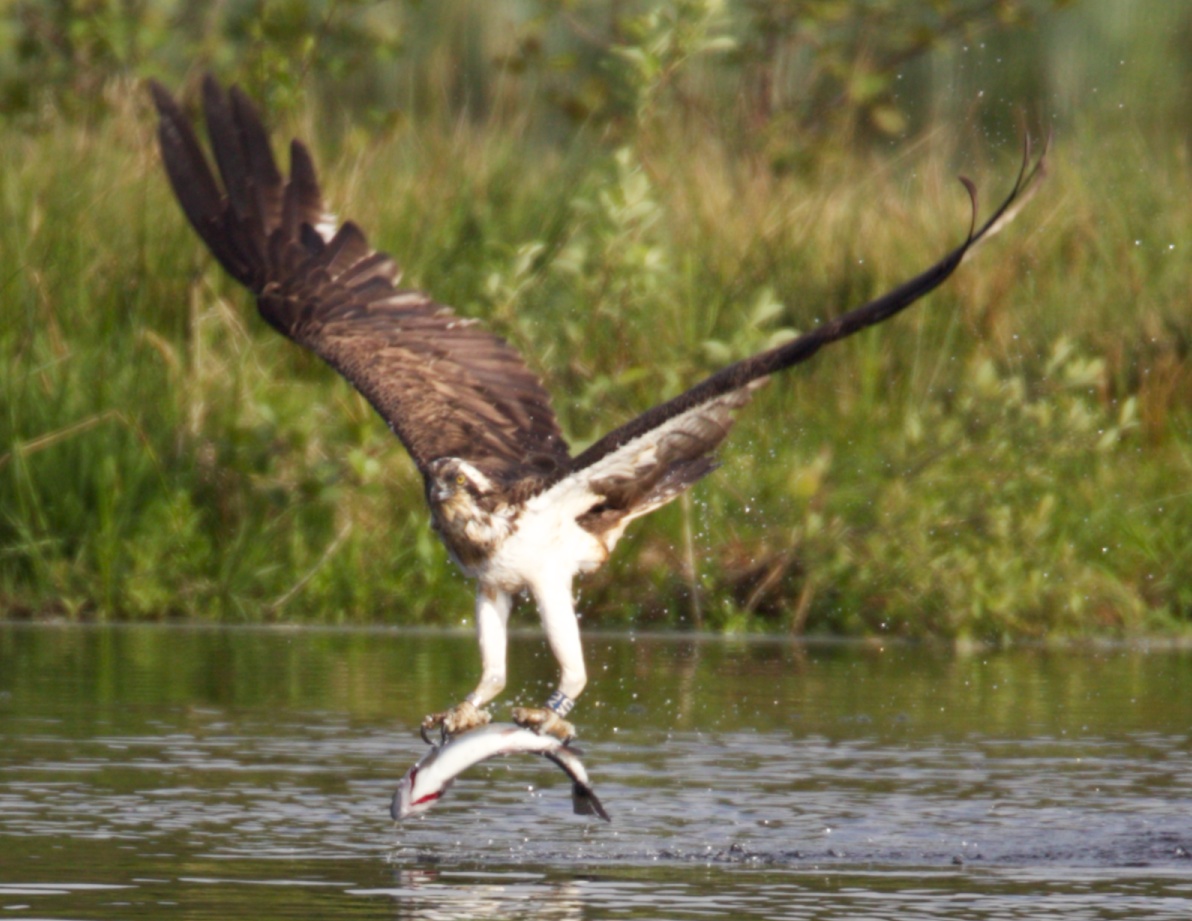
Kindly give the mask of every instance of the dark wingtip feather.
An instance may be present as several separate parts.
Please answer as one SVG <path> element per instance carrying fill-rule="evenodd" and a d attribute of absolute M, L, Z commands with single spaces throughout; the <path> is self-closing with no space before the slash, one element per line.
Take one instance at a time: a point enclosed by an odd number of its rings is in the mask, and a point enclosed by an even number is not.
<path fill-rule="evenodd" d="M 158 81 L 150 80 L 148 86 L 159 117 L 158 138 L 164 166 L 171 185 L 186 217 L 212 252 L 229 273 L 243 283 L 247 283 L 247 267 L 227 238 L 224 225 L 224 206 L 223 195 L 194 132 L 175 99 Z"/>
<path fill-rule="evenodd" d="M 298 186 L 309 194 L 318 197 L 319 193 L 314 165 L 309 150 L 303 142 L 297 139 L 293 139 L 290 146 L 291 166 L 290 184 Z"/>
<path fill-rule="evenodd" d="M 164 116 L 169 112 L 176 109 L 176 105 L 168 90 L 156 79 L 151 78 L 147 81 L 154 104 L 159 116 Z"/>
<path fill-rule="evenodd" d="M 960 175 L 958 179 L 967 191 L 970 201 L 971 210 L 970 215 L 969 239 L 972 239 L 976 229 L 976 224 L 979 212 L 979 206 L 978 191 L 974 182 L 966 176 Z"/>
<path fill-rule="evenodd" d="M 209 72 L 202 81 L 202 100 L 208 135 L 217 166 L 234 215 L 241 221 L 250 216 L 252 205 L 247 179 L 248 170 L 238 130 L 225 91 Z"/>
<path fill-rule="evenodd" d="M 1023 155 L 1018 176 L 1011 192 L 1005 200 L 973 235 L 970 243 L 969 252 L 975 244 L 993 236 L 1009 224 L 1035 195 L 1043 180 L 1048 175 L 1047 158 L 1053 136 L 1049 131 L 1037 160 L 1032 158 L 1033 152 L 1031 139 L 1029 133 L 1024 136 Z"/>
<path fill-rule="evenodd" d="M 283 178 L 274 158 L 269 136 L 260 113 L 249 97 L 237 86 L 233 85 L 229 92 L 232 113 L 241 138 L 256 194 L 268 196 L 266 204 L 270 210 L 267 215 L 268 223 L 272 224 L 276 217 L 275 209 L 280 206 L 280 194 Z"/>
<path fill-rule="evenodd" d="M 599 461 L 630 441 L 701 404 L 738 389 L 776 372 L 808 360 L 823 347 L 890 318 L 941 285 L 980 243 L 992 236 L 1013 219 L 1034 194 L 1046 172 L 1047 146 L 1033 163 L 1029 136 L 1025 143 L 1022 163 L 1013 189 L 991 216 L 978 227 L 977 193 L 974 184 L 965 177 L 961 177 L 972 206 L 969 231 L 963 242 L 929 268 L 864 305 L 842 314 L 791 341 L 733 364 L 712 375 L 687 391 L 651 409 L 600 439 L 572 461 L 571 469 L 580 470 Z"/>
<path fill-rule="evenodd" d="M 304 144 L 296 139 L 290 144 L 290 177 L 285 187 L 283 205 L 283 223 L 290 238 L 298 236 L 303 225 L 316 226 L 323 218 L 324 208 L 312 157 Z"/>

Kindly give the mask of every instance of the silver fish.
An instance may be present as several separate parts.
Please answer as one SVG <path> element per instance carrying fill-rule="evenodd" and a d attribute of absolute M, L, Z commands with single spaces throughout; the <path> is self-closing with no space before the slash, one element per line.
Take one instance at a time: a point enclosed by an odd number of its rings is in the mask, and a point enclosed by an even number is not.
<path fill-rule="evenodd" d="M 460 734 L 432 747 L 403 777 L 392 799 L 390 811 L 394 820 L 401 820 L 425 812 L 439 800 L 459 774 L 478 763 L 497 756 L 526 752 L 538 754 L 552 761 L 564 771 L 572 781 L 573 810 L 576 815 L 595 815 L 607 822 L 611 820 L 591 787 L 586 770 L 576 751 L 552 736 L 539 734 L 516 724 L 488 724 Z"/>

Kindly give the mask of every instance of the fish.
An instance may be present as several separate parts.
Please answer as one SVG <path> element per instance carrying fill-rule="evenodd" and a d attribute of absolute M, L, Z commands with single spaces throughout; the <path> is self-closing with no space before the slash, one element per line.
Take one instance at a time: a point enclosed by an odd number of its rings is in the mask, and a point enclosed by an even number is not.
<path fill-rule="evenodd" d="M 395 822 L 426 812 L 441 798 L 459 775 L 472 766 L 494 757 L 524 752 L 541 755 L 558 765 L 572 781 L 573 812 L 578 815 L 594 815 L 607 822 L 611 819 L 593 790 L 586 770 L 576 749 L 549 735 L 542 735 L 513 723 L 497 723 L 487 725 L 447 738 L 438 745 L 431 743 L 431 748 L 403 777 L 391 801 L 390 813 Z"/>

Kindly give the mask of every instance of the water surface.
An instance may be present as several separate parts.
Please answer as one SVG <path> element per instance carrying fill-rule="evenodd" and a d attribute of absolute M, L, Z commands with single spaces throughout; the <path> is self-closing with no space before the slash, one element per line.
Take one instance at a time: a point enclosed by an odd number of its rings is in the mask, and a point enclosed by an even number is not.
<path fill-rule="evenodd" d="M 804 645 L 780 641 L 594 636 L 586 644 L 592 680 L 576 715 L 593 784 L 615 820 L 611 826 L 572 816 L 565 777 L 546 761 L 528 755 L 491 762 L 466 775 L 428 816 L 394 828 L 386 810 L 396 780 L 423 751 L 416 721 L 470 689 L 478 663 L 468 635 L 354 631 L 8 626 L 0 635 L 0 917 L 74 919 L 161 917 L 168 909 L 192 918 L 396 917 L 401 918 L 1188 918 L 1192 907 L 1192 654 L 1171 650 L 1017 651 L 959 656 L 929 649 L 870 645 Z M 539 636 L 527 633 L 512 642 L 509 704 L 538 702 L 551 687 L 555 668 Z"/>

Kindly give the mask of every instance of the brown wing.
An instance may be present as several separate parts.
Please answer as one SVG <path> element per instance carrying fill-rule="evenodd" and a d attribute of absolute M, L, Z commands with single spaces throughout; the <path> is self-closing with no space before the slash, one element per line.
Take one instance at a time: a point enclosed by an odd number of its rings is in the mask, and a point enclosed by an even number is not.
<path fill-rule="evenodd" d="M 972 183 L 962 178 L 972 202 L 972 221 L 966 240 L 930 268 L 871 302 L 854 309 L 789 342 L 726 367 L 685 392 L 653 408 L 600 439 L 572 461 L 572 472 L 590 478 L 616 471 L 615 476 L 641 479 L 658 478 L 669 465 L 687 463 L 718 447 L 731 429 L 733 411 L 747 403 L 751 390 L 770 375 L 812 358 L 821 348 L 892 317 L 944 283 L 977 244 L 993 235 L 1012 219 L 1031 196 L 1045 172 L 1046 147 L 1034 164 L 1028 137 L 1017 181 L 1007 198 L 985 223 L 977 228 L 977 197 Z M 636 467 L 636 474 L 625 472 Z"/>
<path fill-rule="evenodd" d="M 492 476 L 510 476 L 528 466 L 545 475 L 567 466 L 568 451 L 543 386 L 506 342 L 416 291 L 398 289 L 399 268 L 389 256 L 372 250 L 360 229 L 350 221 L 333 231 L 334 218 L 324 210 L 310 155 L 300 141 L 291 142 L 291 176 L 285 181 L 276 166 L 262 121 L 247 97 L 235 87 L 227 94 L 210 75 L 203 83 L 203 100 L 211 146 L 223 185 L 222 191 L 190 125 L 169 93 L 154 81 L 150 86 L 160 119 L 159 138 L 166 170 L 186 216 L 223 267 L 256 295 L 261 314 L 278 331 L 322 357 L 362 393 L 398 435 L 422 472 L 436 457 L 460 456 Z"/>

